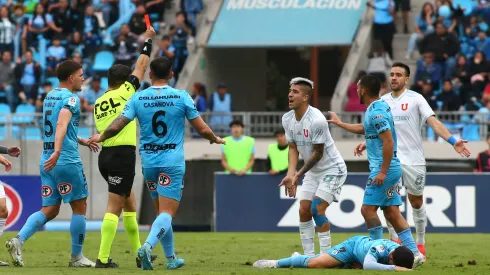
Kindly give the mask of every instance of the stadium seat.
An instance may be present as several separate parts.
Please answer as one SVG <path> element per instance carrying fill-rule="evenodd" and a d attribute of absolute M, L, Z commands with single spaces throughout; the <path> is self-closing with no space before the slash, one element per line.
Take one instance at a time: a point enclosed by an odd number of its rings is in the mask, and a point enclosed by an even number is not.
<path fill-rule="evenodd" d="M 103 52 L 99 52 L 96 54 L 93 68 L 94 71 L 108 71 L 111 66 L 113 65 L 114 61 L 114 57 L 112 53 L 108 51 L 101 51 Z"/>
<path fill-rule="evenodd" d="M 108 89 L 108 78 L 106 77 L 102 77 L 101 80 L 101 89 L 105 91 L 106 90 Z"/>
<path fill-rule="evenodd" d="M 59 81 L 57 77 L 50 77 L 46 79 L 46 81 L 51 83 L 53 89 L 58 87 L 59 85 Z"/>
<path fill-rule="evenodd" d="M 40 128 L 35 126 L 31 126 L 27 127 L 23 126 L 12 126 L 12 131 L 13 137 L 17 139 L 30 140 L 40 140 L 42 137 Z"/>
<path fill-rule="evenodd" d="M 36 111 L 34 106 L 30 104 L 21 104 L 17 106 L 15 113 L 13 117 L 13 123 L 20 124 L 26 124 L 33 123 L 34 121 L 34 117 L 33 115 L 27 116 L 24 114 L 34 114 Z M 17 117 L 16 114 L 21 114 Z"/>
<path fill-rule="evenodd" d="M 5 124 L 10 116 L 11 112 L 10 106 L 4 103 L 0 103 L 0 124 Z"/>

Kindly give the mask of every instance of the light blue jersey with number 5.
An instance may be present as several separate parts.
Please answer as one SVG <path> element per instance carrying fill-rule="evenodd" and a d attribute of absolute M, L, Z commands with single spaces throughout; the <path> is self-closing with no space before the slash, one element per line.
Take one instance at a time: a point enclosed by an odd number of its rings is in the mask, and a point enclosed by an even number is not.
<path fill-rule="evenodd" d="M 137 116 L 140 126 L 140 147 L 139 149 L 143 164 L 143 168 L 166 167 L 185 167 L 184 147 L 185 119 L 192 120 L 198 117 L 199 113 L 196 109 L 193 101 L 188 93 L 183 90 L 178 90 L 168 86 L 158 87 L 152 86 L 142 91 L 135 94 L 128 100 L 121 114 L 132 121 Z"/>

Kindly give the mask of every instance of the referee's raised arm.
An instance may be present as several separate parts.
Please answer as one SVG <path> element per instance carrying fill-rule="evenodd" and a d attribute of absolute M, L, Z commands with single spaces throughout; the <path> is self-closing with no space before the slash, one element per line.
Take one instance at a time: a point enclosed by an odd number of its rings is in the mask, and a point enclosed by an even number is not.
<path fill-rule="evenodd" d="M 150 57 L 152 50 L 152 38 L 156 36 L 156 34 L 154 28 L 150 26 L 150 28 L 146 30 L 145 35 L 144 33 L 145 39 L 145 40 L 141 53 L 138 58 L 135 67 L 134 71 L 131 74 L 138 78 L 139 82 L 141 82 L 144 76 L 144 74 L 148 65 L 150 61 Z"/>

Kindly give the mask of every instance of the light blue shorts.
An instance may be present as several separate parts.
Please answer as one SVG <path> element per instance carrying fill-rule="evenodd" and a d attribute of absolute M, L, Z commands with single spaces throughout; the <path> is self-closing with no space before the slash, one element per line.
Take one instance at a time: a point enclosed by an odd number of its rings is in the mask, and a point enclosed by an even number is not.
<path fill-rule="evenodd" d="M 44 169 L 43 165 L 40 165 L 40 172 L 42 184 L 42 206 L 48 206 L 55 205 L 61 202 L 61 200 L 65 203 L 69 203 L 87 197 L 89 193 L 85 175 L 84 175 L 82 163 L 72 163 L 74 164 L 57 165 L 51 170 L 47 172 Z"/>
<path fill-rule="evenodd" d="M 156 168 L 143 168 L 143 174 L 145 183 L 151 195 L 152 199 L 157 199 L 159 195 L 168 198 L 180 201 L 182 196 L 182 190 L 184 187 L 184 181 L 185 167 L 158 167 Z"/>
<path fill-rule="evenodd" d="M 399 206 L 403 203 L 400 195 L 401 185 L 401 180 L 402 172 L 401 167 L 397 168 L 391 168 L 389 169 L 385 180 L 383 185 L 376 185 L 375 183 L 371 183 L 372 179 L 374 179 L 379 172 L 380 171 L 372 171 L 369 176 L 366 186 L 364 196 L 363 204 L 368 205 L 378 206 L 381 208 L 389 206 Z"/>

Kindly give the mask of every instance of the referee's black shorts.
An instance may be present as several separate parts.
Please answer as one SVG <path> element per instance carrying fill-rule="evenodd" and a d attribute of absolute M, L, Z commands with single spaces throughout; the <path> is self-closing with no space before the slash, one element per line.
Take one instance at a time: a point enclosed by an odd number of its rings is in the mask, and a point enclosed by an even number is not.
<path fill-rule="evenodd" d="M 410 0 L 395 0 L 395 5 L 394 9 L 396 13 L 397 12 L 401 10 L 403 12 L 407 12 L 411 10 L 411 5 Z"/>
<path fill-rule="evenodd" d="M 130 195 L 135 175 L 136 155 L 136 146 L 122 145 L 124 146 L 103 147 L 99 155 L 99 162 L 98 160 L 99 171 L 108 184 L 108 188 L 109 192 L 123 196 L 129 197 Z"/>

